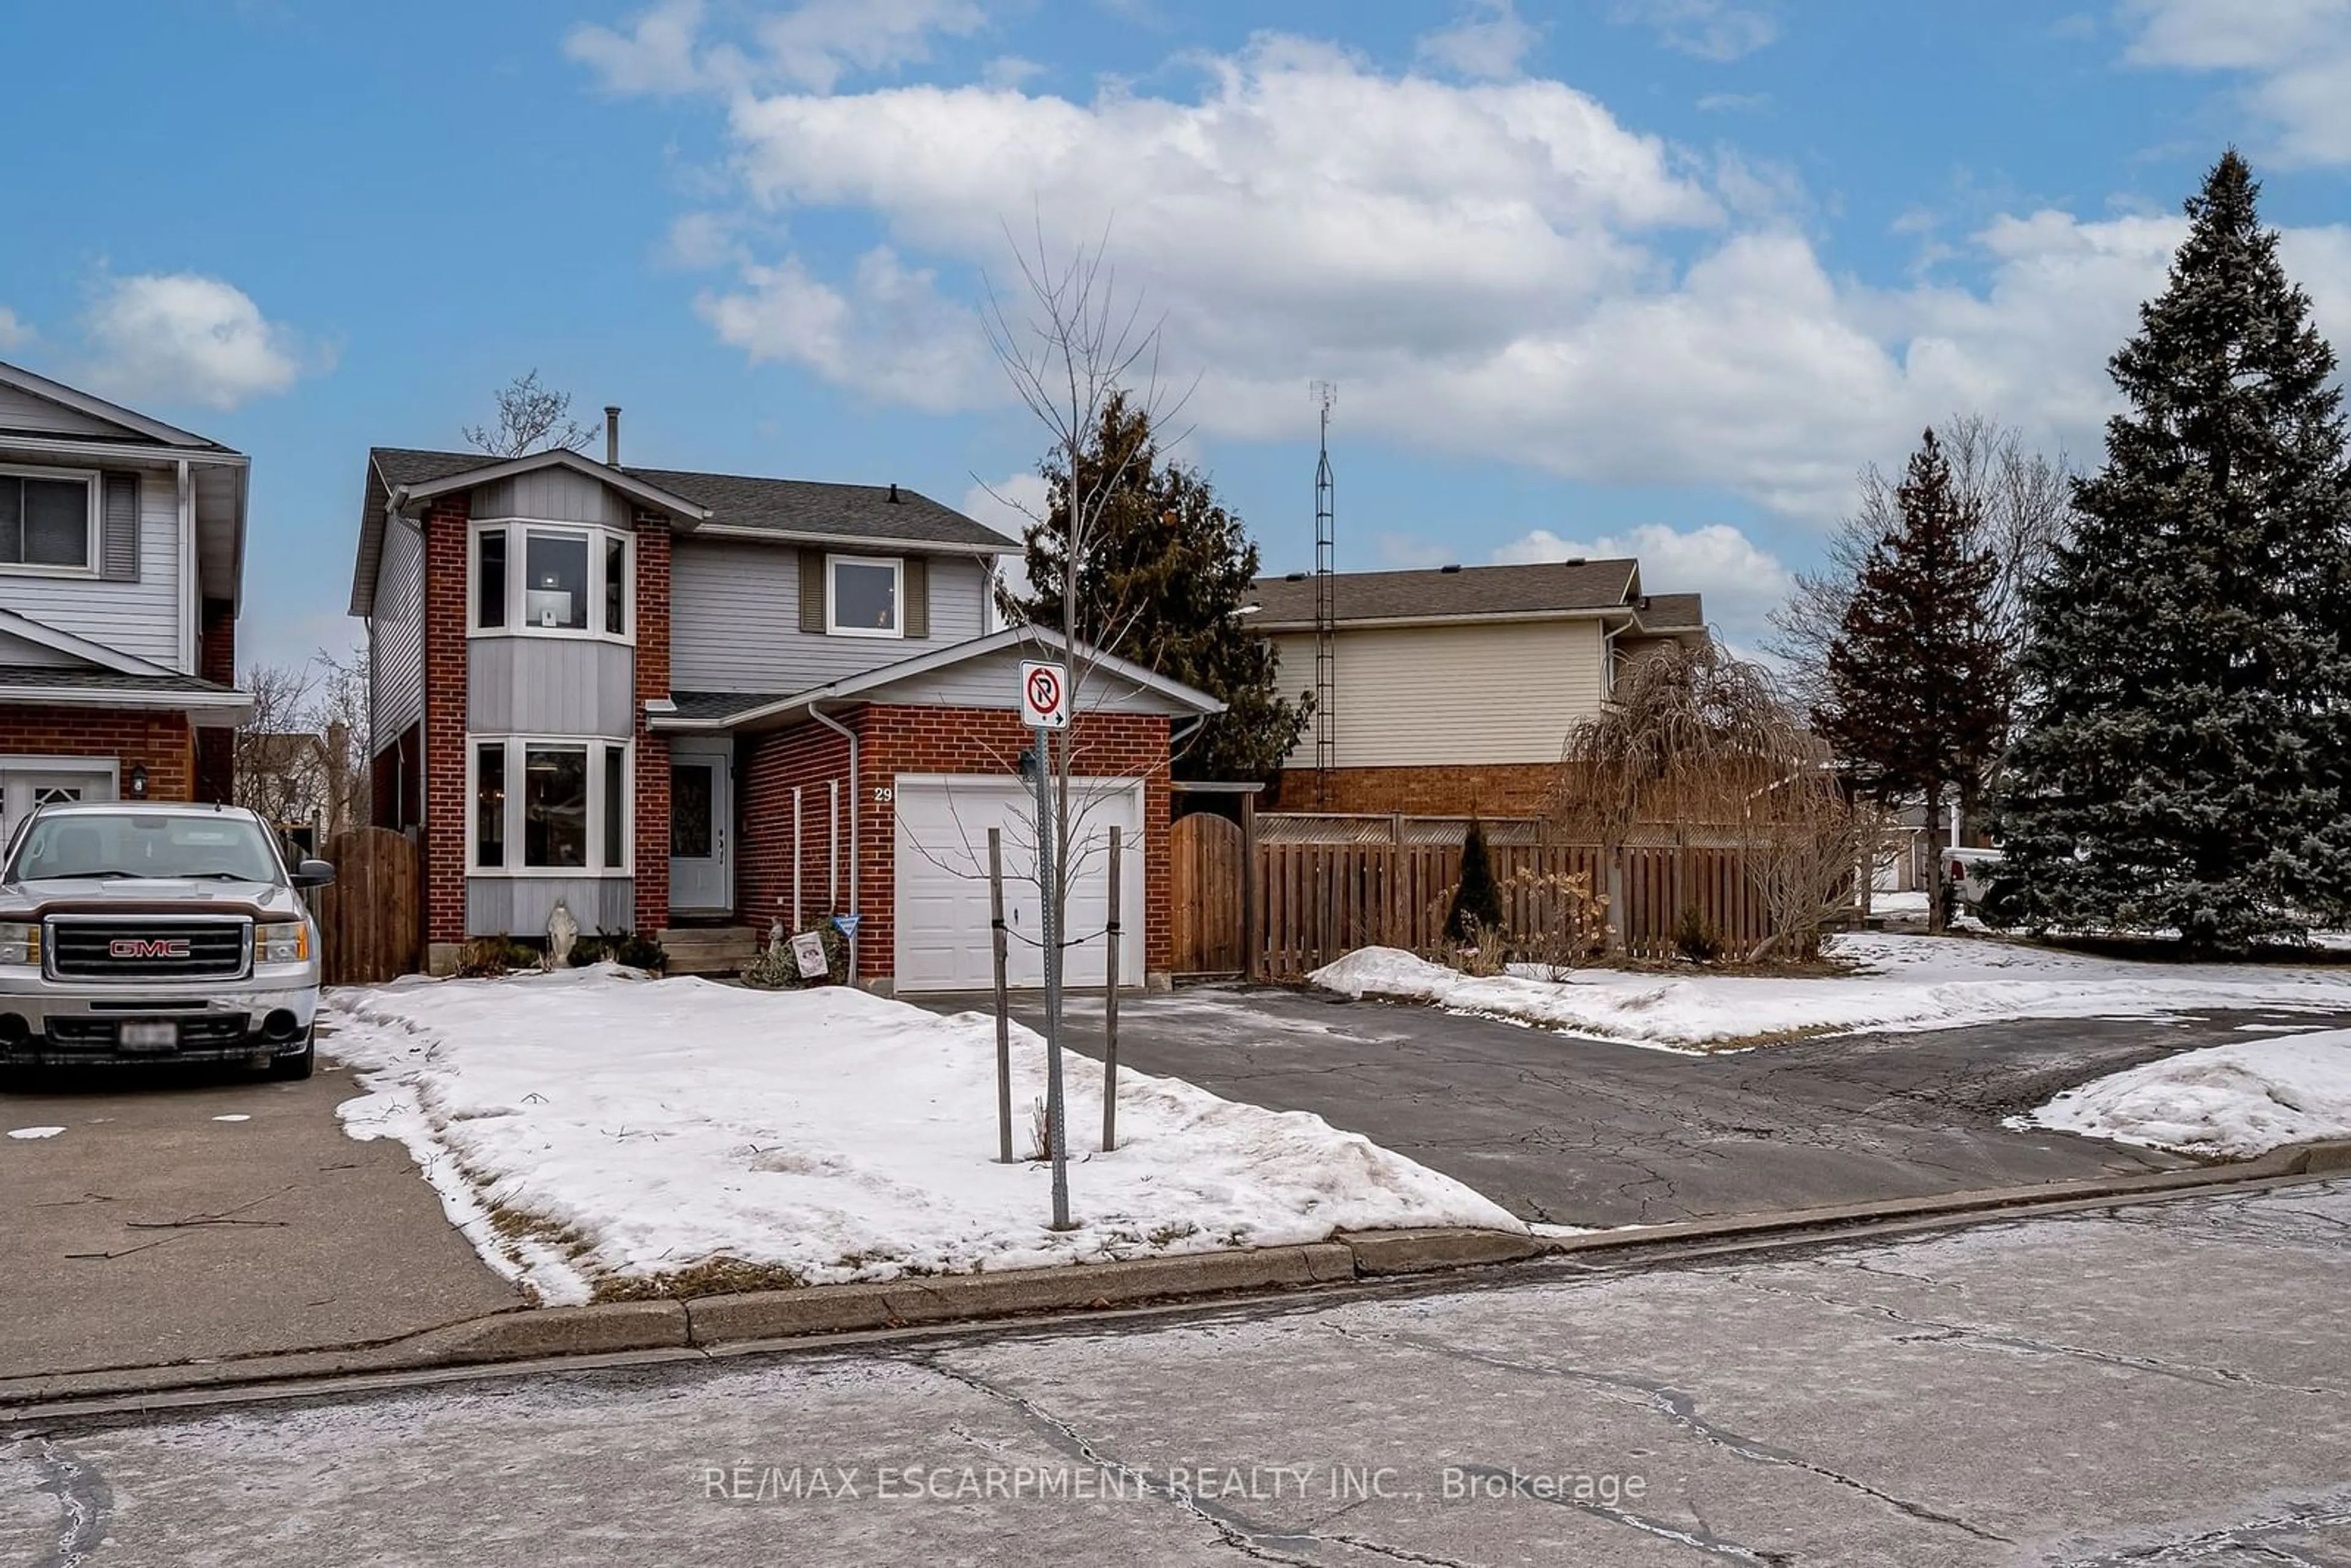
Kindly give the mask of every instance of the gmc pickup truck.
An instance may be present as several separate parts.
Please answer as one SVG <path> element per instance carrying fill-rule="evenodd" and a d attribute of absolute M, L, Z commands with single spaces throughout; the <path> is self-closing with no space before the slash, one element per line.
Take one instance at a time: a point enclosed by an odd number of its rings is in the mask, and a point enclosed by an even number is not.
<path fill-rule="evenodd" d="M 313 1068 L 312 1026 L 320 981 L 319 936 L 302 893 L 334 880 L 330 864 L 307 860 L 289 869 L 273 831 L 249 810 L 205 805 L 95 802 L 43 806 L 20 823 L 0 859 L 0 1067 L 241 1061 L 286 1079 L 308 1079 Z"/>

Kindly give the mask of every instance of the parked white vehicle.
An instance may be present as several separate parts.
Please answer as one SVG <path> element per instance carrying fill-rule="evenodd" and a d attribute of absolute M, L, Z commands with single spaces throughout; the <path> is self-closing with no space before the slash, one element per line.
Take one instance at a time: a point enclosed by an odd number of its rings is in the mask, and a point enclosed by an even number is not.
<path fill-rule="evenodd" d="M 2002 862 L 2002 852 L 1996 849 L 1976 848 L 1952 848 L 1945 851 L 1945 869 L 1948 879 L 1958 890 L 1961 903 L 1970 906 L 1980 904 L 1987 894 L 1990 875 Z"/>

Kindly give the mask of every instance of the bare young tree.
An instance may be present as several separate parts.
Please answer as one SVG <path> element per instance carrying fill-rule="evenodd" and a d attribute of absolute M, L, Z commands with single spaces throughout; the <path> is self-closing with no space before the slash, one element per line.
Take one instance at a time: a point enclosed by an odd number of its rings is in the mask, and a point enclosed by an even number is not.
<path fill-rule="evenodd" d="M 592 438 L 595 429 L 570 418 L 571 394 L 541 385 L 535 369 L 495 391 L 496 418 L 489 426 L 468 425 L 461 430 L 465 442 L 494 457 L 514 458 L 555 449 L 578 450 Z"/>
<path fill-rule="evenodd" d="M 254 698 L 253 713 L 235 731 L 233 747 L 235 801 L 277 825 L 315 825 L 329 833 L 365 821 L 369 810 L 367 687 L 364 659 L 356 653 L 340 657 L 323 650 L 301 665 L 255 665 L 247 671 L 242 685 Z"/>
<path fill-rule="evenodd" d="M 1145 318 L 1140 294 L 1122 294 L 1104 239 L 1058 255 L 1039 225 L 1029 243 L 1012 246 L 1019 286 L 1009 299 L 990 281 L 982 319 L 991 349 L 1015 394 L 1050 437 L 1047 465 L 1067 477 L 1044 504 L 993 491 L 995 497 L 1055 535 L 1061 554 L 1061 625 L 1069 638 L 1069 704 L 1076 721 L 1054 753 L 1051 786 L 1057 797 L 1056 883 L 1050 894 L 1058 915 L 1068 908 L 1068 891 L 1080 869 L 1071 850 L 1087 841 L 1085 801 L 1072 813 L 1071 779 L 1106 776 L 1099 764 L 1088 766 L 1087 720 L 1096 705 L 1100 649 L 1115 643 L 1134 607 L 1090 603 L 1080 591 L 1084 567 L 1106 529 L 1106 519 L 1144 447 L 1134 443 L 1100 453 L 1094 450 L 1106 414 L 1116 402 L 1156 432 L 1173 423 L 1190 392 L 1173 392 L 1160 379 L 1161 321 Z M 1063 946 L 1076 936 L 1056 918 Z"/>
<path fill-rule="evenodd" d="M 2029 449 L 2020 430 L 2001 425 L 1980 413 L 1952 415 L 1933 427 L 1950 468 L 1953 490 L 1961 504 L 1980 517 L 1998 566 L 1991 597 L 1995 630 L 2008 649 L 2022 650 L 2027 631 L 2026 588 L 2041 575 L 2053 549 L 2071 530 L 2074 466 L 2062 450 L 2053 457 Z M 1899 528 L 1899 474 L 1889 476 L 1873 463 L 1859 473 L 1859 503 L 1831 536 L 1819 568 L 1797 573 L 1791 598 L 1774 611 L 1764 648 L 1783 668 L 1783 683 L 1800 710 L 1808 711 L 1828 697 L 1827 653 L 1843 625 L 1855 580 L 1874 545 Z"/>

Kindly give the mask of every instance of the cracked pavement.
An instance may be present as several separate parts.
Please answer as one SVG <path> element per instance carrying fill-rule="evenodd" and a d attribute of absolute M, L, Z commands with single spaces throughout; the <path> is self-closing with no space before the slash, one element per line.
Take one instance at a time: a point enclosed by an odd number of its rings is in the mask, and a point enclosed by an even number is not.
<path fill-rule="evenodd" d="M 1283 1110 L 1304 1110 L 1462 1180 L 1528 1220 L 1594 1227 L 1642 1224 L 2172 1169 L 2186 1160 L 2057 1134 L 2008 1132 L 2001 1120 L 2042 1104 L 2064 1088 L 2182 1051 L 2255 1038 L 2243 1025 L 2318 1030 L 2351 1020 L 2272 1012 L 2212 1012 L 2169 1019 L 2028 1020 L 1947 1030 L 1832 1036 L 1714 1057 L 1653 1050 L 1426 1009 L 1270 988 L 1206 987 L 1121 1000 L 1121 1063 L 1141 1071 L 1183 1077 L 1220 1095 Z M 1102 1011 L 1098 996 L 1071 998 L 1069 1045 L 1099 1056 Z M 919 998 L 938 1011 L 988 1009 L 987 998 Z M 1015 1016 L 1038 1028 L 1040 1001 L 1017 997 Z"/>
<path fill-rule="evenodd" d="M 391 1561 L 417 1564 L 685 1563 L 1292 1564 L 1313 1568 L 1505 1564 L 2053 1565 L 2092 1568 L 2351 1564 L 2351 1364 L 2340 1305 L 2351 1293 L 2351 1181 L 2008 1220 L 1896 1242 L 1857 1240 L 1617 1272 L 1560 1263 L 1447 1291 L 1224 1308 L 1148 1322 L 1039 1325 L 816 1353 L 438 1386 L 294 1406 L 0 1433 L 0 1560 L 57 1568 L 246 1568 Z"/>

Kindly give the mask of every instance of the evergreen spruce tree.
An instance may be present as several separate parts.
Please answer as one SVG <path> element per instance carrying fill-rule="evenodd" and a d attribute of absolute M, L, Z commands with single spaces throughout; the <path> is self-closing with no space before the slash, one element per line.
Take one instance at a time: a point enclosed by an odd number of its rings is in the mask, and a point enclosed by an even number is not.
<path fill-rule="evenodd" d="M 1503 920 L 1500 894 L 1494 872 L 1490 850 L 1480 821 L 1474 819 L 1469 823 L 1463 849 L 1461 877 L 1449 907 L 1445 928 L 1447 936 L 1457 943 L 1469 941 L 1477 931 L 1498 935 Z"/>
<path fill-rule="evenodd" d="M 1147 414 L 1113 395 L 1081 462 L 1095 472 L 1080 476 L 1083 486 L 1107 482 L 1113 493 L 1079 570 L 1077 637 L 1224 700 L 1228 711 L 1210 719 L 1174 764 L 1179 779 L 1269 780 L 1308 724 L 1312 697 L 1286 698 L 1278 694 L 1279 659 L 1272 643 L 1251 632 L 1239 611 L 1249 602 L 1260 556 L 1241 518 L 1220 505 L 1207 481 L 1187 465 L 1161 463 Z M 1062 631 L 1071 484 L 1068 473 L 1047 467 L 1048 517 L 1026 530 L 1027 593 L 1002 597 L 1009 618 Z"/>
<path fill-rule="evenodd" d="M 2032 633 L 2023 662 L 2022 732 L 2009 759 L 2001 895 L 2032 925 L 2175 931 L 2193 949 L 2231 952 L 2339 916 L 2351 896 L 2351 819 L 2346 796 L 2351 699 L 2350 582 L 2345 534 L 2351 499 L 2335 355 L 2312 323 L 2308 298 L 2279 265 L 2276 235 L 2259 223 L 2256 181 L 2232 149 L 2185 207 L 2192 224 L 2160 295 L 2142 307 L 2140 330 L 2109 362 L 2128 407 L 2108 422 L 2105 467 L 2076 486 L 2077 529 L 2032 597 Z"/>
<path fill-rule="evenodd" d="M 2011 697 L 2010 667 L 1996 629 L 1992 601 L 1999 567 L 1976 509 L 1961 495 L 1934 432 L 1929 429 L 1895 495 L 1895 516 L 1860 563 L 1841 627 L 1827 653 L 1827 701 L 1812 716 L 1814 727 L 1846 763 L 1858 791 L 1888 805 L 1924 799 L 1936 895 L 1929 900 L 1929 928 L 1943 928 L 1941 801 L 1954 789 L 1971 800 L 2004 744 Z"/>

